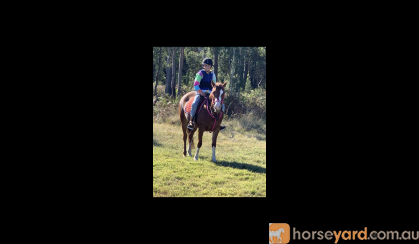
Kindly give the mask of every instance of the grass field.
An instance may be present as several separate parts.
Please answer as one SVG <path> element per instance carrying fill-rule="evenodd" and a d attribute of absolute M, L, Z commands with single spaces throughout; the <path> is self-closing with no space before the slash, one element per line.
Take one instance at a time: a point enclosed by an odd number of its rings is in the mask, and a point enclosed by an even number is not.
<path fill-rule="evenodd" d="M 204 132 L 202 146 L 199 153 L 199 161 L 194 161 L 193 157 L 183 157 L 183 133 L 180 125 L 176 124 L 153 122 L 153 197 L 266 197 L 266 133 L 243 133 L 233 130 L 234 126 L 224 122 L 228 129 L 219 133 L 217 141 L 216 154 L 217 163 L 211 162 L 212 148 L 211 150 L 212 134 Z M 194 136 L 195 149 L 191 150 L 192 155 L 195 155 L 198 141 L 196 132 Z"/>

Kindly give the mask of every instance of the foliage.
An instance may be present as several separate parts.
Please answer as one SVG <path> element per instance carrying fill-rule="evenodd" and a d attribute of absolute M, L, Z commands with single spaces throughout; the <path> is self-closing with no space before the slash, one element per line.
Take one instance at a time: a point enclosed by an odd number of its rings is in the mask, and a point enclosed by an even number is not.
<path fill-rule="evenodd" d="M 257 136 L 262 139 L 266 137 L 266 91 L 261 88 L 241 93 L 240 100 L 230 95 L 228 89 L 226 91 L 226 95 L 224 101 L 225 106 L 227 111 L 224 117 L 223 123 L 232 125 L 229 128 L 235 131 L 243 133 L 248 133 L 252 135 Z M 178 105 L 180 100 L 183 95 L 190 91 L 186 86 L 182 86 L 182 95 L 178 98 L 172 99 L 171 97 L 164 93 L 164 85 L 158 85 L 157 90 L 157 96 L 153 98 L 153 122 L 160 123 L 180 124 Z"/>
<path fill-rule="evenodd" d="M 251 112 L 255 113 L 258 116 L 264 118 L 266 117 L 266 90 L 265 90 L 261 88 L 257 88 L 259 89 L 250 90 L 250 92 L 245 92 L 241 93 L 240 102 L 244 104 L 246 109 L 243 113 Z"/>
<path fill-rule="evenodd" d="M 216 51 L 218 54 L 218 68 L 217 81 L 223 81 L 230 80 L 230 66 L 232 63 L 233 55 L 233 49 L 235 49 L 234 70 L 233 79 L 240 91 L 257 88 L 259 83 L 266 75 L 266 47 L 192 47 L 185 47 L 184 52 L 184 62 L 183 73 L 184 77 L 182 82 L 187 85 L 192 85 L 194 81 L 197 71 L 202 68 L 201 63 L 204 56 L 204 50 L 207 50 L 206 56 L 214 60 L 214 55 Z M 167 56 L 171 56 L 168 46 L 162 49 L 162 66 L 160 74 L 158 78 L 159 84 L 165 84 L 165 80 L 166 76 L 165 72 Z M 153 60 L 157 67 L 158 53 L 158 47 L 153 47 Z M 244 81 L 243 78 L 243 73 L 247 63 L 249 63 L 249 67 L 248 75 Z M 175 59 L 179 60 L 180 54 L 180 48 L 176 48 L 176 55 Z M 178 61 L 176 63 L 176 77 L 178 70 Z M 266 81 L 260 84 L 265 88 Z M 170 61 L 168 66 L 171 66 Z M 249 78 L 251 81 L 249 84 Z"/>

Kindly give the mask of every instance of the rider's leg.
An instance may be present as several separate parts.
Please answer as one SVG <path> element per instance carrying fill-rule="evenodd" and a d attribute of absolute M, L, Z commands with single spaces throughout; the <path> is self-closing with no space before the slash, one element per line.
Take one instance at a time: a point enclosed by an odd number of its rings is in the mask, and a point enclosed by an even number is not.
<path fill-rule="evenodd" d="M 193 124 L 193 120 L 192 122 L 194 116 L 196 112 L 197 107 L 200 99 L 200 96 L 197 92 L 197 95 L 196 95 L 192 104 L 191 113 L 191 117 L 190 115 L 189 121 L 188 128 L 192 129 L 194 128 Z"/>

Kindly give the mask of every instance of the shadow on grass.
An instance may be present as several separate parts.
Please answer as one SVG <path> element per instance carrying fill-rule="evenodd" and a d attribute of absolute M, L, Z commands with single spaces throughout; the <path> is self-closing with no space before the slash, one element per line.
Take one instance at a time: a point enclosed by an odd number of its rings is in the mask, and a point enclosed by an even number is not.
<path fill-rule="evenodd" d="M 224 161 L 217 161 L 215 164 L 219 166 L 230 167 L 240 169 L 245 169 L 252 172 L 259 173 L 265 173 L 266 175 L 266 168 L 249 164 L 236 162 Z"/>

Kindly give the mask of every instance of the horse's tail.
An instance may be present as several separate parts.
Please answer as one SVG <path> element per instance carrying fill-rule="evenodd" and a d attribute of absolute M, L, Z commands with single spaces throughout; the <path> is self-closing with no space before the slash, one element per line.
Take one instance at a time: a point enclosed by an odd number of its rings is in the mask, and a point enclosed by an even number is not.
<path fill-rule="evenodd" d="M 191 145 L 191 149 L 195 149 L 193 137 L 192 136 Z"/>

